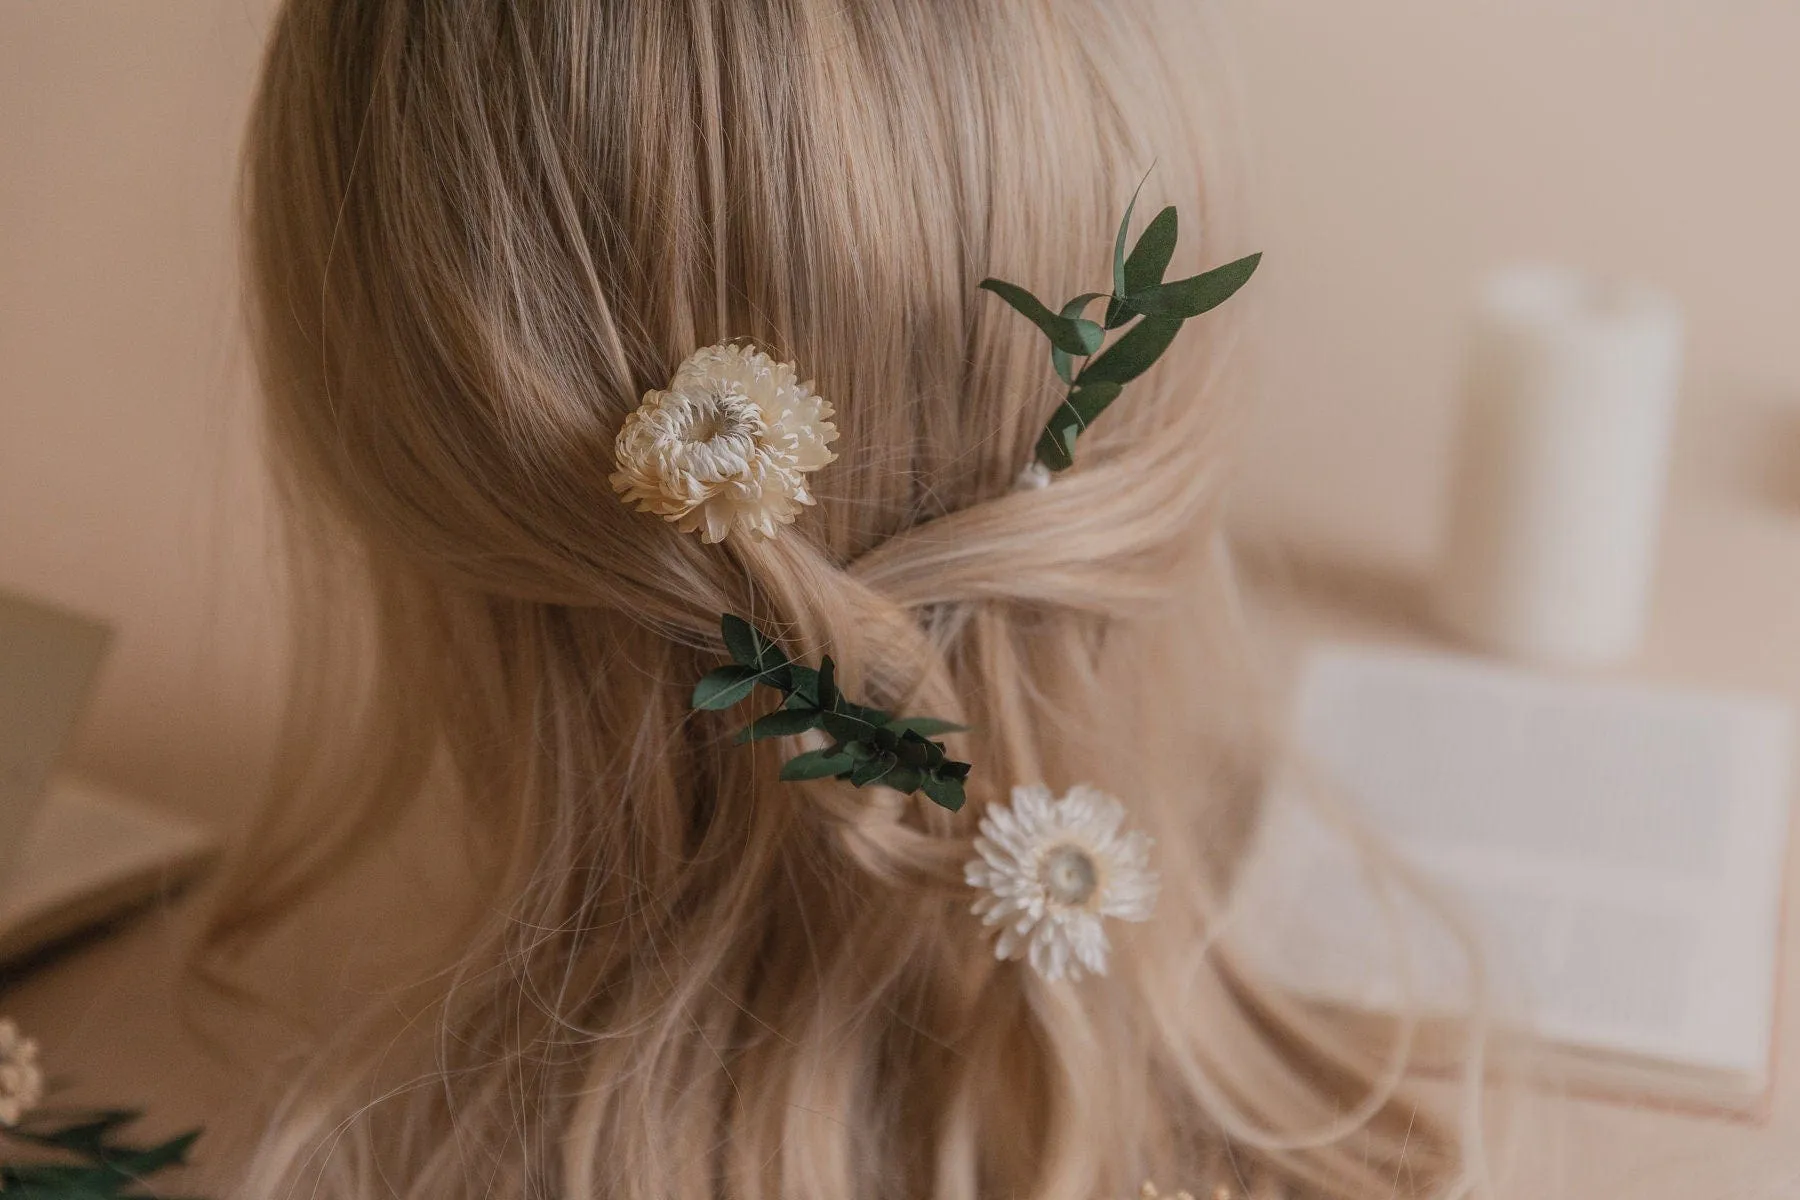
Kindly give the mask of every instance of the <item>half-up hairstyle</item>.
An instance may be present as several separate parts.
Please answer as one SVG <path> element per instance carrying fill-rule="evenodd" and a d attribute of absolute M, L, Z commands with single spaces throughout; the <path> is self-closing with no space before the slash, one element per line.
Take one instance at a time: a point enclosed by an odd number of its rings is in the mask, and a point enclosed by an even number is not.
<path fill-rule="evenodd" d="M 276 20 L 247 146 L 247 247 L 270 436 L 310 564 L 322 554 L 359 572 L 354 613 L 328 608 L 299 570 L 293 734 L 270 812 L 223 905 L 213 940 L 229 956 L 425 799 L 446 806 L 473 862 L 454 952 L 413 1012 L 371 1020 L 320 1049 L 252 1164 L 248 1197 L 565 1200 L 1098 1200 L 1151 1178 L 1194 1189 L 1254 1172 L 1342 1198 L 1448 1194 L 1457 1174 L 1451 1143 L 1418 1122 L 1382 1056 L 1312 1028 L 1210 943 L 1251 784 L 1224 734 L 1244 682 L 1219 644 L 1221 582 L 1209 564 L 1222 492 L 1226 317 L 1204 320 L 1081 441 L 1079 465 L 1039 491 L 1011 487 L 1059 394 L 1038 333 L 975 285 L 991 273 L 1061 296 L 1099 285 L 1113 223 L 1153 161 L 1144 204 L 1180 204 L 1187 272 L 1241 253 L 1207 189 L 1216 175 L 1204 32 L 1190 0 L 288 0 Z M 620 424 L 696 348 L 730 338 L 794 362 L 836 409 L 838 460 L 815 476 L 818 503 L 777 538 L 708 545 L 622 503 L 607 483 Z M 1152 835 L 1164 892 L 1154 920 L 1119 932 L 1110 975 L 1055 985 L 995 955 L 961 878 L 978 819 L 1016 784 L 1099 785 Z M 960 814 L 877 787 L 779 782 L 777 744 L 731 745 L 744 714 L 690 713 L 693 682 L 720 659 L 719 613 L 744 613 L 799 659 L 836 658 L 846 690 L 871 703 L 965 722 L 950 750 L 976 765 Z M 331 649 L 359 613 L 369 644 L 347 665 Z"/>

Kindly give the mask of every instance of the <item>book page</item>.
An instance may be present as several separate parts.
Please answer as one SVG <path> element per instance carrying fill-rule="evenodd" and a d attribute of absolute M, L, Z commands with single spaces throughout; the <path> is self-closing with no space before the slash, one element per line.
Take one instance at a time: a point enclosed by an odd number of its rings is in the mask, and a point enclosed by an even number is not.
<path fill-rule="evenodd" d="M 1475 660 L 1388 650 L 1329 647 L 1314 653 L 1301 683 L 1293 733 L 1305 769 L 1288 772 L 1271 792 L 1263 827 L 1234 902 L 1233 938 L 1284 983 L 1318 997 L 1376 1009 L 1461 1010 L 1473 995 L 1467 955 L 1427 903 L 1382 883 L 1316 798 L 1325 787 L 1421 873 L 1476 935 L 1501 1013 L 1556 1041 L 1761 1077 L 1768 1070 L 1789 787 L 1790 714 L 1777 704 L 1660 689 L 1576 681 L 1495 667 Z"/>

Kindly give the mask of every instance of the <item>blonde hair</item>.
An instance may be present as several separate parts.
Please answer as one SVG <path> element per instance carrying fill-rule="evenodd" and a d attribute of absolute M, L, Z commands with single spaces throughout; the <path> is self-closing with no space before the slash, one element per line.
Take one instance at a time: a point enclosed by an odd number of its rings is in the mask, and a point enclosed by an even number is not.
<path fill-rule="evenodd" d="M 1040 334 L 974 286 L 992 272 L 1058 298 L 1093 286 L 1123 202 L 1154 159 L 1145 203 L 1179 202 L 1191 270 L 1237 252 L 1204 188 L 1217 174 L 1194 3 L 886 0 L 288 0 L 270 43 L 247 153 L 248 258 L 272 442 L 315 551 L 354 565 L 373 647 L 334 691 L 318 640 L 298 656 L 293 745 L 271 814 L 223 905 L 215 942 L 240 947 L 426 797 L 451 804 L 471 855 L 466 928 L 415 1012 L 369 1022 L 319 1055 L 253 1162 L 247 1195 L 784 1200 L 903 1197 L 1093 1200 L 1151 1177 L 1192 1188 L 1252 1171 L 1342 1198 L 1445 1193 L 1459 1186 L 1455 1142 L 1419 1119 L 1382 1054 L 1314 1027 L 1213 944 L 1232 843 L 1252 787 L 1225 731 L 1244 682 L 1216 641 L 1223 606 L 1209 555 L 1224 477 L 1223 320 L 1204 320 L 1080 442 L 1080 466 L 1044 490 L 1010 488 L 1057 396 Z M 840 460 L 817 476 L 819 503 L 777 539 L 708 546 L 620 503 L 607 484 L 620 422 L 696 346 L 748 338 L 797 363 L 838 410 Z M 977 819 L 1016 783 L 1099 784 L 1154 836 L 1164 892 L 1154 921 L 1119 932 L 1111 975 L 1068 986 L 996 959 L 960 878 Z M 960 814 L 880 788 L 778 783 L 773 749 L 728 744 L 734 718 L 687 711 L 692 683 L 721 657 L 716 622 L 725 611 L 748 614 L 798 657 L 832 653 L 853 696 L 968 723 L 951 752 L 976 764 Z M 299 575 L 301 634 L 341 637 L 346 615 L 323 607 Z"/>

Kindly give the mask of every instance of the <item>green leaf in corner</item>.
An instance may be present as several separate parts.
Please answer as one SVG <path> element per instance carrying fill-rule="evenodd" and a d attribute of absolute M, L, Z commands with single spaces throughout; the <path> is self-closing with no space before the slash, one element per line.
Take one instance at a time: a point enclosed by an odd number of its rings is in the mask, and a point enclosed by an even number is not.
<path fill-rule="evenodd" d="M 1102 383 L 1125 384 L 1137 378 L 1150 368 L 1172 343 L 1184 323 L 1181 318 L 1149 317 L 1136 324 L 1103 353 L 1089 361 L 1081 373 L 1080 382 L 1085 389 Z"/>
<path fill-rule="evenodd" d="M 815 682 L 818 707 L 827 711 L 834 709 L 840 702 L 842 698 L 835 685 L 835 664 L 830 655 L 825 655 L 822 660 Z"/>
<path fill-rule="evenodd" d="M 112 1109 L 82 1114 L 82 1118 L 56 1129 L 43 1130 L 33 1125 L 15 1127 L 6 1131 L 9 1137 L 37 1145 L 61 1149 L 92 1157 L 103 1153 L 109 1137 L 115 1131 L 142 1118 L 141 1110 Z"/>
<path fill-rule="evenodd" d="M 732 665 L 717 668 L 709 672 L 696 684 L 690 704 L 695 710 L 716 711 L 730 708 L 750 695 L 762 676 L 754 667 Z"/>
<path fill-rule="evenodd" d="M 128 1177 L 139 1178 L 186 1162 L 188 1152 L 202 1131 L 193 1130 L 148 1148 L 109 1155 L 108 1165 L 114 1170 Z"/>
<path fill-rule="evenodd" d="M 1100 348 L 1104 335 L 1101 326 L 1095 322 L 1079 318 L 1069 318 L 1052 311 L 1027 290 L 1017 285 L 993 278 L 983 280 L 979 286 L 994 293 L 1039 327 L 1056 347 L 1072 355 L 1090 355 Z"/>
<path fill-rule="evenodd" d="M 779 778 L 784 781 L 804 781 L 838 776 L 850 770 L 855 761 L 846 753 L 829 750 L 816 750 L 804 753 L 786 761 L 780 770 Z"/>
<path fill-rule="evenodd" d="M 1147 316 L 1186 318 L 1197 316 L 1223 303 L 1247 282 L 1258 266 L 1261 256 L 1258 252 L 1199 275 L 1149 288 L 1126 297 L 1130 306 Z"/>

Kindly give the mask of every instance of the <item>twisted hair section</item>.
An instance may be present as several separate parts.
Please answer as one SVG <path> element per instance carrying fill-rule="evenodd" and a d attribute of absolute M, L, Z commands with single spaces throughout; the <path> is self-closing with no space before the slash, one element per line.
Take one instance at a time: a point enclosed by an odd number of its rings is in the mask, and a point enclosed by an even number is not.
<path fill-rule="evenodd" d="M 291 734 L 267 813 L 221 900 L 210 945 L 221 972 L 425 812 L 460 858 L 419 983 L 321 1039 L 248 1171 L 246 1197 L 631 1200 L 1090 1199 L 1252 1158 L 1286 1181 L 1348 1199 L 1456 1191 L 1456 1140 L 1419 1119 L 1382 1056 L 1283 1006 L 1211 942 L 1226 876 L 1221 836 L 1248 802 L 1230 731 L 1213 722 L 1239 687 L 1211 562 L 1230 426 L 1227 319 L 1185 339 L 1081 440 L 1081 465 L 1035 493 L 1011 488 L 1059 394 L 1037 334 L 974 286 L 993 272 L 1067 295 L 1100 282 L 1103 241 L 1147 164 L 1158 160 L 1144 203 L 1179 202 L 1208 261 L 1238 250 L 1220 202 L 1219 120 L 1205 81 L 1206 7 L 1183 0 L 940 2 L 933 0 L 287 0 L 276 16 L 245 156 L 246 258 L 273 460 L 292 500 L 297 651 Z M 696 347 L 737 337 L 794 362 L 836 410 L 838 460 L 815 475 L 817 504 L 775 540 L 704 545 L 611 494 L 612 442 L 627 414 Z M 1112 974 L 1070 988 L 996 961 L 960 880 L 976 821 L 1017 783 L 1099 784 L 1153 835 L 1166 890 L 1155 920 L 1120 934 Z M 961 814 L 883 789 L 778 782 L 776 748 L 727 740 L 742 715 L 690 713 L 692 683 L 719 658 L 718 614 L 743 613 L 806 662 L 829 651 L 859 699 L 967 723 L 950 749 L 976 766 Z"/>

